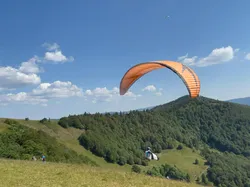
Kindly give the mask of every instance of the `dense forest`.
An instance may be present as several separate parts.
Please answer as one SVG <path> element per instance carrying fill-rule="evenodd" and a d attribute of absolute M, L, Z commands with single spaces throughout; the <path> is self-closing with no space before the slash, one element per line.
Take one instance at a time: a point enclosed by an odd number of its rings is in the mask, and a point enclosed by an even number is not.
<path fill-rule="evenodd" d="M 24 126 L 18 123 L 20 122 L 14 120 L 6 119 L 4 123 L 8 124 L 8 130 L 4 132 L 0 133 L 0 157 L 5 158 L 29 160 L 34 156 L 39 159 L 43 154 L 47 156 L 47 161 L 59 162 L 72 163 L 83 163 L 92 165 L 97 166 L 97 164 L 85 156 L 77 154 L 76 152 L 72 150 L 67 148 L 63 145 L 57 142 L 56 139 L 48 135 L 44 132 L 40 130 L 38 131 Z"/>
<path fill-rule="evenodd" d="M 207 175 L 208 179 L 214 183 L 217 186 L 236 187 L 234 186 L 241 187 L 250 187 L 250 160 L 246 158 L 243 156 L 237 156 L 233 153 L 226 152 L 222 153 L 215 152 L 206 149 L 202 150 L 202 155 L 207 159 L 207 163 L 205 163 L 211 167 L 208 170 Z"/>
<path fill-rule="evenodd" d="M 228 151 L 237 154 L 241 154 L 249 158 L 250 154 L 250 107 L 232 103 L 226 102 L 222 102 L 202 97 L 194 100 L 190 100 L 185 97 L 175 101 L 178 103 L 177 105 L 173 102 L 168 105 L 163 105 L 156 108 L 153 110 L 163 117 L 167 115 L 171 115 L 177 120 L 179 125 L 183 128 L 183 131 L 189 135 L 191 135 L 197 140 L 207 144 L 213 148 L 217 149 L 223 152 Z M 185 143 L 185 140 L 179 139 L 181 141 L 190 146 L 194 146 L 191 141 Z M 181 102 L 186 103 L 181 105 Z"/>
<path fill-rule="evenodd" d="M 144 150 L 149 146 L 157 153 L 164 149 L 180 148 L 180 143 L 192 148 L 201 150 L 205 147 L 209 147 L 220 151 L 222 155 L 212 152 L 203 152 L 208 161 L 210 167 L 206 177 L 215 184 L 219 186 L 249 186 L 249 175 L 247 163 L 249 163 L 248 157 L 250 156 L 250 107 L 240 105 L 227 102 L 223 102 L 202 97 L 191 99 L 186 96 L 167 104 L 156 107 L 150 110 L 142 111 L 132 111 L 128 113 L 100 114 L 87 114 L 64 117 L 59 120 L 59 125 L 65 128 L 70 127 L 85 129 L 85 132 L 79 137 L 79 141 L 85 148 L 90 150 L 95 154 L 104 158 L 109 162 L 113 162 L 122 165 L 126 163 L 129 164 L 147 165 L 148 164 L 144 157 Z M 231 178 L 233 172 L 236 177 Z M 223 169 L 223 175 L 220 173 Z M 217 159 L 212 159 L 216 156 Z"/>

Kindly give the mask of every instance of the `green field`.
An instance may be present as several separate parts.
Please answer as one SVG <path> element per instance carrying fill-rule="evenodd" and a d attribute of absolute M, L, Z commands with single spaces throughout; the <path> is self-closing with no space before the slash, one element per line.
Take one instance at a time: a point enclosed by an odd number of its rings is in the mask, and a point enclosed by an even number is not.
<path fill-rule="evenodd" d="M 49 187 L 69 186 L 98 187 L 103 187 L 107 186 L 112 187 L 159 187 L 198 187 L 198 185 L 192 183 L 188 183 L 170 180 L 154 177 L 147 176 L 142 174 L 136 174 L 131 172 L 115 171 L 110 169 L 102 168 L 98 168 L 85 165 L 64 164 L 52 163 L 42 163 L 42 162 L 10 160 L 0 159 L 0 186 L 6 187 L 7 186 L 15 186 L 26 187 L 30 186 Z"/>
<path fill-rule="evenodd" d="M 150 161 L 148 168 L 149 167 L 160 165 L 166 163 L 167 163 L 173 166 L 175 165 L 178 168 L 185 172 L 190 174 L 191 180 L 193 181 L 205 171 L 207 170 L 207 166 L 204 166 L 204 164 L 205 160 L 197 153 L 192 151 L 192 149 L 185 147 L 181 150 L 175 150 L 177 149 L 169 150 L 165 150 L 163 151 L 159 154 L 158 155 L 160 159 L 159 161 Z M 199 161 L 199 164 L 197 165 L 194 164 L 195 160 L 196 159 L 200 160 Z"/>
<path fill-rule="evenodd" d="M 94 176 L 89 175 L 91 174 L 85 170 L 87 168 L 89 171 L 94 172 L 99 181 L 99 183 L 104 180 L 107 185 L 111 185 L 112 181 L 109 180 L 119 180 L 120 184 L 119 185 L 114 183 L 115 186 L 126 186 L 124 182 L 125 180 L 125 175 L 128 180 L 130 177 L 133 182 L 130 182 L 136 186 L 144 186 L 143 180 L 153 180 L 150 178 L 145 177 L 147 176 L 140 175 L 140 180 L 136 181 L 135 178 L 136 174 L 125 174 L 131 172 L 131 166 L 129 165 L 120 166 L 117 164 L 111 164 L 106 162 L 103 158 L 97 157 L 80 145 L 77 139 L 84 131 L 79 129 L 71 128 L 65 129 L 58 125 L 56 121 L 53 121 L 49 124 L 43 124 L 33 120 L 28 121 L 22 120 L 17 120 L 22 124 L 29 127 L 36 129 L 40 129 L 54 137 L 60 142 L 79 153 L 89 157 L 89 158 L 97 163 L 100 167 L 96 168 L 92 168 L 88 166 L 84 166 L 84 169 L 80 172 L 83 172 L 85 176 L 83 181 L 78 181 L 80 185 L 80 183 L 85 181 L 88 187 L 88 181 L 92 181 Z M 59 181 L 55 181 L 59 178 L 65 175 L 72 175 L 72 181 L 74 177 L 78 180 L 80 177 L 78 173 L 72 171 L 76 170 L 81 170 L 81 168 L 75 165 L 71 165 L 48 163 L 45 165 L 38 164 L 41 162 L 24 162 L 2 160 L 1 167 L 6 167 L 3 165 L 8 165 L 6 175 L 17 168 L 20 173 L 25 173 L 25 176 L 23 180 L 22 184 L 26 184 L 25 181 L 26 174 L 26 170 L 30 170 L 28 175 L 35 175 L 36 179 L 43 181 L 47 174 L 53 172 L 54 178 L 50 178 L 46 179 L 48 183 L 42 185 L 46 185 L 50 182 L 58 184 Z M 183 171 L 190 174 L 191 180 L 195 187 L 194 181 L 197 177 L 207 169 L 204 165 L 204 160 L 199 154 L 184 146 L 183 150 L 176 150 L 176 149 L 164 151 L 158 155 L 161 159 L 158 161 L 150 161 L 147 167 L 139 166 L 145 171 L 154 166 L 158 166 L 162 164 L 167 163 L 173 166 L 174 165 Z M 164 179 L 154 179 L 154 181 L 157 181 L 159 186 L 166 186 L 167 185 L 171 186 L 171 181 Z M 4 119 L 0 119 L 0 132 L 7 129 L 7 125 L 3 123 Z M 199 165 L 193 164 L 196 158 L 199 160 Z M 71 174 L 66 172 L 67 168 L 73 172 Z M 17 175 L 14 180 L 21 178 L 22 177 Z M 176 187 L 181 183 L 174 182 Z M 115 171 L 120 173 L 118 174 L 111 173 Z M 46 173 L 42 173 L 38 170 L 42 170 Z M 161 181 L 166 181 L 167 183 L 163 185 L 163 182 Z M 53 167 L 58 168 L 54 171 Z M 37 177 L 35 173 L 39 173 Z M 39 178 L 40 174 L 43 177 Z M 70 184 L 68 180 L 66 183 Z M 95 186 L 99 185 L 97 182 Z M 125 183 L 128 185 L 130 183 Z M 111 179 L 107 179 L 110 177 Z"/>

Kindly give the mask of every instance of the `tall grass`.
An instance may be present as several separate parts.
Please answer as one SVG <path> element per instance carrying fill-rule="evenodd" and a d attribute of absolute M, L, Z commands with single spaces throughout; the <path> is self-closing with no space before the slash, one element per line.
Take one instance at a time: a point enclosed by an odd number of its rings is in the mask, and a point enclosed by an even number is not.
<path fill-rule="evenodd" d="M 33 187 L 37 186 L 42 187 L 74 186 L 93 187 L 153 187 L 196 187 L 200 186 L 193 183 L 188 183 L 153 177 L 142 175 L 144 174 L 137 174 L 130 172 L 114 171 L 110 169 L 98 168 L 85 165 L 67 164 L 52 163 L 48 162 L 47 163 L 43 163 L 39 161 L 28 161 L 10 160 L 0 159 L 0 186 L 4 187 L 11 186 L 27 187 L 31 186 Z"/>

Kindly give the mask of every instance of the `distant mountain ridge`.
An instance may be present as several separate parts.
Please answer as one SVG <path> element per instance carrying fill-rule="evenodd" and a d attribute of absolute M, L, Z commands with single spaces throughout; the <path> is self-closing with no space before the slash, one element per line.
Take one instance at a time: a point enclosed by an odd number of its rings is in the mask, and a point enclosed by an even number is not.
<path fill-rule="evenodd" d="M 227 101 L 229 102 L 241 104 L 246 105 L 250 105 L 250 97 L 245 97 L 243 98 L 237 98 L 229 100 Z"/>

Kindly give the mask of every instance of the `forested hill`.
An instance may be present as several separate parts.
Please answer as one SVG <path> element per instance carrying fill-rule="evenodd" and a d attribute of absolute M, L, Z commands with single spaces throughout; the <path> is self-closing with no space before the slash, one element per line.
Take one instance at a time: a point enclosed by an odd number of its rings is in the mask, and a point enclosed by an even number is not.
<path fill-rule="evenodd" d="M 107 114 L 86 114 L 64 117 L 59 120 L 59 124 L 65 128 L 72 126 L 76 128 L 85 129 L 85 133 L 79 137 L 79 141 L 85 148 L 90 150 L 95 154 L 104 158 L 109 162 L 115 162 L 122 165 L 126 163 L 147 165 L 147 161 L 144 158 L 144 150 L 149 146 L 157 153 L 164 149 L 170 149 L 178 147 L 180 143 L 192 148 L 201 149 L 204 156 L 208 159 L 212 158 L 210 151 L 204 151 L 204 145 L 216 149 L 222 152 L 227 152 L 222 156 L 220 161 L 212 159 L 209 172 L 208 172 L 210 180 L 218 184 L 228 184 L 226 178 L 233 180 L 237 187 L 241 184 L 248 184 L 250 182 L 247 169 L 240 164 L 239 166 L 234 163 L 242 163 L 242 157 L 237 157 L 231 156 L 234 160 L 228 158 L 226 155 L 233 153 L 234 154 L 244 156 L 244 159 L 250 156 L 250 107 L 235 104 L 202 97 L 190 99 L 187 95 L 172 102 L 144 111 L 133 111 L 125 114 L 121 113 Z M 220 169 L 224 168 L 223 162 L 235 165 L 235 169 L 225 169 L 223 176 L 214 167 L 220 165 Z M 233 172 L 236 178 L 230 179 Z M 238 176 L 237 172 L 241 171 L 242 175 Z M 220 176 L 224 181 L 219 180 Z M 244 160 L 244 164 L 249 162 Z M 238 162 L 234 159 L 240 159 Z M 212 161 L 215 165 L 212 166 Z"/>
<path fill-rule="evenodd" d="M 87 114 L 65 117 L 60 119 L 59 124 L 64 127 L 74 126 L 73 127 L 85 129 L 86 133 L 81 136 L 80 140 L 83 145 L 98 155 L 107 157 L 107 159 L 115 162 L 119 160 L 127 160 L 131 157 L 140 158 L 147 145 L 151 147 L 157 152 L 172 146 L 173 140 L 183 143 L 188 146 L 198 148 L 198 144 L 206 144 L 221 151 L 227 151 L 246 156 L 250 156 L 250 107 L 232 103 L 219 101 L 203 97 L 195 99 L 191 99 L 185 96 L 167 104 L 159 106 L 147 111 L 133 111 L 127 114 L 118 113 L 110 114 Z M 107 150 L 112 150 L 119 153 L 113 155 L 106 155 Z M 108 158 L 112 156 L 114 158 Z"/>
<path fill-rule="evenodd" d="M 225 151 L 232 152 L 236 154 L 241 154 L 245 156 L 250 156 L 250 107 L 232 103 L 219 101 L 202 97 L 195 99 L 189 99 L 188 97 L 184 97 L 165 105 L 159 106 L 152 110 L 157 113 L 163 117 L 169 115 L 173 117 L 184 130 L 187 136 L 193 136 L 197 140 L 207 144 L 212 147 L 224 152 Z M 178 139 L 182 142 L 190 146 L 194 146 L 192 142 L 184 140 Z"/>

